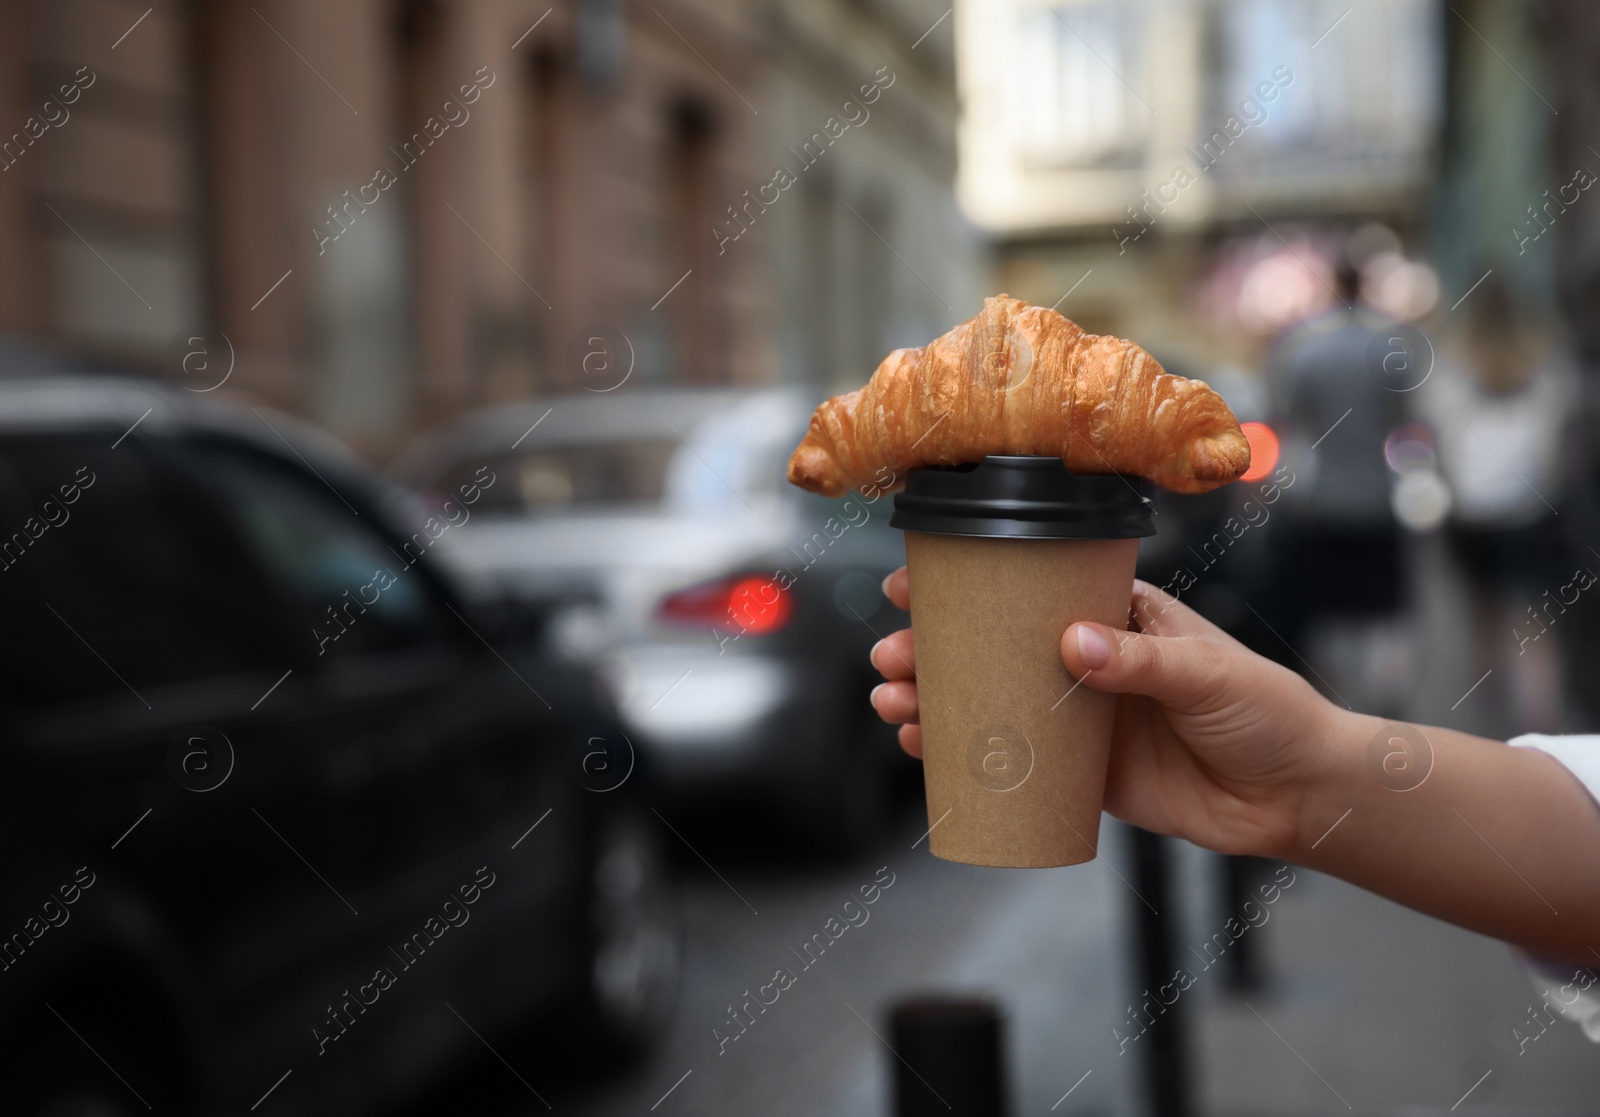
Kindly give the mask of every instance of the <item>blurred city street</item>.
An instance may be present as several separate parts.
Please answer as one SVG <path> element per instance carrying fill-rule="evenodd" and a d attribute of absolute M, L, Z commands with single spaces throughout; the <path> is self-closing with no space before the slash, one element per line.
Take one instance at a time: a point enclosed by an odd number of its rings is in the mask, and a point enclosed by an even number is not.
<path fill-rule="evenodd" d="M 894 1057 L 884 1042 L 888 1004 L 921 992 L 984 992 L 1005 999 L 1018 1112 L 1044 1112 L 1093 1065 L 1100 1068 L 1072 1096 L 1078 1112 L 1126 1113 L 1131 1059 L 1118 1062 L 1108 1028 L 1122 1016 L 1123 977 L 1112 967 L 1077 964 L 1084 950 L 1105 957 L 1117 941 L 1125 888 L 1104 865 L 1028 873 L 994 873 L 932 859 L 904 818 L 892 841 L 869 857 L 830 870 L 780 870 L 736 863 L 717 867 L 758 908 L 757 917 L 709 873 L 686 864 L 689 887 L 689 956 L 680 1011 L 671 1039 L 647 1072 L 582 1104 L 579 1112 L 598 1115 L 636 1112 L 653 1104 L 682 1072 L 695 1070 L 659 1112 L 758 1111 L 766 1106 L 797 1114 L 872 1114 L 890 1112 L 886 1073 Z M 852 891 L 885 864 L 895 877 L 863 926 L 851 930 L 762 1016 L 720 1056 L 712 1028 L 729 1035 L 727 1004 L 782 965 L 797 967 L 789 948 L 798 949 Z"/>
<path fill-rule="evenodd" d="M 889 1009 L 905 999 L 932 992 L 993 998 L 1003 1009 L 1012 1113 L 1125 1117 L 1142 1112 L 1145 1044 L 1119 1044 L 1112 1028 L 1130 1036 L 1129 1009 L 1145 991 L 1129 948 L 1137 904 L 1128 828 L 1106 817 L 1097 862 L 1063 869 L 995 871 L 943 862 L 928 855 L 922 804 L 901 802 L 892 833 L 869 852 L 839 862 L 795 854 L 778 836 L 740 842 L 741 822 L 706 821 L 694 840 L 710 865 L 679 843 L 676 861 L 685 887 L 686 955 L 679 1008 L 661 1048 L 643 1064 L 595 1083 L 532 1082 L 555 1108 L 594 1117 L 639 1113 L 780 1112 L 821 1117 L 873 1117 L 891 1112 L 895 1055 L 887 1045 Z M 1600 1082 L 1600 1060 L 1576 1028 L 1541 1025 L 1536 991 L 1504 945 L 1431 919 L 1320 874 L 1299 868 L 1266 922 L 1248 932 L 1262 975 L 1257 989 L 1232 989 L 1223 960 L 1197 953 L 1230 916 L 1220 891 L 1221 858 L 1173 841 L 1174 888 L 1160 918 L 1173 921 L 1181 960 L 1195 955 L 1195 986 L 1180 997 L 1195 1113 L 1211 1117 L 1358 1114 L 1428 1117 L 1450 1113 L 1541 1115 L 1588 1112 Z M 1473 681 L 1463 627 L 1466 585 L 1439 550 L 1423 545 L 1411 554 L 1421 610 L 1413 629 L 1435 639 L 1416 653 L 1415 674 L 1390 689 L 1412 695 L 1408 718 L 1490 732 L 1498 714 L 1488 702 L 1458 702 Z M 808 970 L 791 954 L 883 867 L 895 884 Z M 496 1083 L 487 1109 L 508 1115 L 546 1111 L 496 1066 L 485 1061 L 474 1081 Z M 799 977 L 764 1013 L 750 997 L 785 965 Z M 747 1027 L 728 1023 L 735 1008 Z"/>
<path fill-rule="evenodd" d="M 889 1112 L 893 1055 L 869 1027 L 886 1035 L 885 1009 L 902 998 L 930 990 L 991 995 L 1005 1007 L 1012 1106 L 1015 1114 L 1125 1115 L 1139 1112 L 1140 1046 L 1120 1056 L 1112 1033 L 1139 992 L 1125 948 L 1131 893 L 1112 871 L 1130 874 L 1124 829 L 1108 820 L 1101 837 L 1105 864 L 1032 872 L 993 872 L 945 863 L 908 848 L 921 832 L 906 820 L 876 854 L 824 870 L 717 861 L 717 868 L 759 910 L 758 917 L 692 856 L 687 856 L 688 956 L 679 1013 L 662 1050 L 640 1069 L 595 1090 L 541 1091 L 559 1110 L 597 1117 L 652 1111 L 662 1113 L 755 1112 L 872 1117 Z M 1503 945 L 1431 920 L 1318 874 L 1297 869 L 1297 878 L 1259 930 L 1267 981 L 1260 993 L 1228 994 L 1217 973 L 1200 973 L 1184 998 L 1198 1112 L 1213 1117 L 1358 1114 L 1427 1116 L 1448 1113 L 1480 1076 L 1492 1070 L 1462 1112 L 1535 1115 L 1588 1112 L 1600 1075 L 1591 1047 L 1574 1028 L 1552 1028 L 1521 1052 L 1512 1032 L 1541 1035 L 1528 1021 L 1532 990 Z M 780 965 L 852 890 L 886 863 L 897 881 L 860 929 L 853 929 L 721 1055 L 711 1031 L 727 1021 L 727 1006 Z M 1181 922 L 1180 942 L 1198 945 L 1227 918 L 1215 899 L 1215 858 L 1191 848 L 1179 855 L 1181 896 L 1165 917 Z M 502 1113 L 545 1112 L 507 1077 Z M 486 1062 L 478 1080 L 496 1077 Z"/>
<path fill-rule="evenodd" d="M 329 1114 L 1251 1117 L 1545 1115 L 1600 1112 L 1600 621 L 1600 201 L 1600 4 L 1566 0 L 17 0 L 0 4 L 0 911 L 0 1115 Z M 1102 803 L 1145 828 L 1104 817 L 1095 861 L 1057 866 Z M 1130 569 L 1214 626 L 1136 591 L 1133 638 L 1121 632 Z M 1311 868 L 1225 851 L 1291 851 Z"/>

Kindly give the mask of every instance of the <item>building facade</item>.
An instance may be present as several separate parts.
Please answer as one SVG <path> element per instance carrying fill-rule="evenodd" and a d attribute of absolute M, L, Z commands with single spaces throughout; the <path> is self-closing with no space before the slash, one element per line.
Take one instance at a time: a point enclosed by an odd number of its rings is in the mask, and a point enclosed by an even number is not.
<path fill-rule="evenodd" d="M 468 407 L 594 386 L 593 336 L 611 337 L 634 382 L 859 382 L 891 343 L 921 341 L 972 312 L 980 245 L 954 206 L 955 110 L 952 22 L 923 0 L 812 3 L 732 0 L 356 0 L 331 6 L 303 0 L 32 1 L 0 13 L 0 239 L 0 333 L 185 382 L 261 400 L 316 420 L 378 459 L 418 430 Z M 773 185 L 780 166 L 796 181 Z"/>
<path fill-rule="evenodd" d="M 1096 331 L 1134 336 L 1160 353 L 1185 355 L 1190 372 L 1229 363 L 1251 367 L 1274 321 L 1240 321 L 1238 307 L 1255 297 L 1239 289 L 1258 264 L 1294 251 L 1316 263 L 1292 268 L 1285 284 L 1263 279 L 1265 300 L 1325 300 L 1328 276 L 1314 228 L 1381 221 L 1412 243 L 1426 238 L 1444 108 L 1442 9 L 1430 0 L 990 0 L 958 6 L 956 15 L 962 108 L 960 198 L 975 222 L 998 237 L 999 282 L 1017 296 L 1060 309 Z"/>

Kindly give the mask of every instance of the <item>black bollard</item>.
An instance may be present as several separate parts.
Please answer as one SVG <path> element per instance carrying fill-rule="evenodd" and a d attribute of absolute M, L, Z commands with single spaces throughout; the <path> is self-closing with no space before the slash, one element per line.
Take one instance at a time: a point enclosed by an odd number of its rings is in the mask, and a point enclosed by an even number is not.
<path fill-rule="evenodd" d="M 1171 982 L 1182 961 L 1177 958 L 1174 928 L 1174 902 L 1168 884 L 1168 839 L 1136 827 L 1131 829 L 1135 858 L 1134 885 L 1141 897 L 1130 899 L 1138 937 L 1138 990 L 1155 992 Z M 1141 1041 L 1145 1063 L 1145 1112 L 1152 1117 L 1186 1117 L 1192 1110 L 1186 1052 L 1185 1022 L 1189 1005 L 1180 998 L 1157 1018 Z"/>
<path fill-rule="evenodd" d="M 1222 857 L 1221 888 L 1222 911 L 1229 916 L 1243 913 L 1245 903 L 1254 899 L 1255 887 L 1270 880 L 1272 862 L 1252 856 L 1226 855 Z M 1266 983 L 1265 967 L 1261 952 L 1262 934 L 1252 933 L 1239 938 L 1223 958 L 1222 977 L 1228 992 L 1240 995 L 1258 995 Z"/>
<path fill-rule="evenodd" d="M 896 1052 L 894 1103 L 896 1117 L 1002 1117 L 1006 1114 L 1001 1015 L 994 1003 L 979 999 L 929 997 L 901 1003 L 891 1012 L 890 1042 Z"/>

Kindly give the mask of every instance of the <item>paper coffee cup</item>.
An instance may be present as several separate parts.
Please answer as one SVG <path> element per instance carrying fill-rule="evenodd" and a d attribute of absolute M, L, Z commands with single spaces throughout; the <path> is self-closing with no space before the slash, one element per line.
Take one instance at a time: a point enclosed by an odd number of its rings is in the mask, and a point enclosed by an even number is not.
<path fill-rule="evenodd" d="M 1116 697 L 1078 684 L 1060 661 L 1060 638 L 1075 621 L 1094 621 L 1116 629 L 1126 628 L 1139 538 L 1154 533 L 1149 503 L 1126 477 L 1073 475 L 1057 457 L 991 456 L 975 466 L 911 470 L 904 491 L 896 495 L 892 525 L 904 529 L 909 574 L 931 851 L 943 859 L 992 867 L 1047 867 L 1082 863 L 1095 858 Z"/>

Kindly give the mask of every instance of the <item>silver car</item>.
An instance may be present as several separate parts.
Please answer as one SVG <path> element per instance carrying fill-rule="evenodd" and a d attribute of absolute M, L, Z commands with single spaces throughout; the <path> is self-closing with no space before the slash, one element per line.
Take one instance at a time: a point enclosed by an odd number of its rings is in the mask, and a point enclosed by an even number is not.
<path fill-rule="evenodd" d="M 677 795 L 778 804 L 814 837 L 846 849 L 872 833 L 883 818 L 898 751 L 867 703 L 875 678 L 865 657 L 873 642 L 907 622 L 881 595 L 881 579 L 904 560 L 900 534 L 887 526 L 893 501 L 883 492 L 829 500 L 799 491 L 785 481 L 786 459 L 803 434 L 815 399 L 794 389 L 662 390 L 539 400 L 470 414 L 421 437 L 395 462 L 395 476 L 429 495 L 453 492 L 486 462 L 498 478 L 465 524 L 439 541 L 448 561 L 484 599 L 562 599 L 551 640 L 567 655 L 598 660 L 637 752 L 638 777 Z M 598 754 L 584 763 L 626 765 L 635 759 Z"/>

